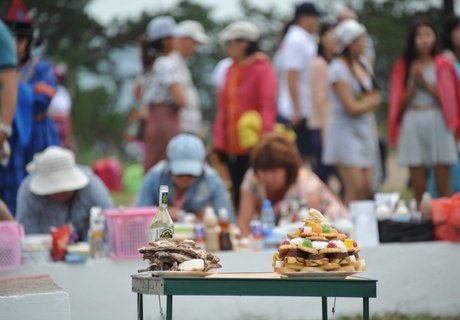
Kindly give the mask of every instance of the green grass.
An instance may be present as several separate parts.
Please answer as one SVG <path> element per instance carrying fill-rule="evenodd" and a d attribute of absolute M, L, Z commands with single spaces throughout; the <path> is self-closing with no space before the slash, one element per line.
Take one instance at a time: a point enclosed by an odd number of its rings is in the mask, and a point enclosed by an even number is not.
<path fill-rule="evenodd" d="M 112 198 L 116 207 L 128 207 L 133 206 L 136 194 L 135 193 L 123 192 L 114 192 L 112 193 L 111 194 Z"/>

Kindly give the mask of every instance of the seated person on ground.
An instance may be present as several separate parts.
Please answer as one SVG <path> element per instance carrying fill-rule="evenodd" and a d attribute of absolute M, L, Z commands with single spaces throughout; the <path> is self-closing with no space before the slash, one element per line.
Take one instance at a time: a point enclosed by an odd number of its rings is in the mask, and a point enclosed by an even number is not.
<path fill-rule="evenodd" d="M 162 161 L 157 164 L 146 173 L 137 197 L 136 204 L 137 207 L 146 206 L 159 206 L 159 191 L 160 185 L 168 185 L 169 189 L 169 212 L 173 220 L 177 221 L 180 220 L 180 211 L 187 213 L 194 213 L 200 220 L 203 216 L 205 207 L 212 206 L 217 213 L 221 208 L 226 208 L 231 221 L 235 222 L 234 212 L 230 200 L 229 195 L 221 179 L 215 170 L 205 163 L 206 152 L 202 141 L 197 137 L 191 134 L 183 134 L 178 135 L 171 140 L 167 147 L 167 160 Z"/>
<path fill-rule="evenodd" d="M 349 232 L 352 228 L 348 210 L 335 196 L 321 180 L 311 171 L 302 165 L 302 161 L 296 146 L 281 133 L 269 133 L 253 148 L 251 155 L 251 167 L 246 173 L 241 188 L 241 198 L 238 217 L 238 223 L 242 236 L 247 236 L 250 232 L 250 222 L 253 216 L 259 216 L 263 199 L 270 199 L 276 214 L 280 215 L 282 208 L 288 209 L 294 200 L 298 204 L 306 203 L 309 208 L 315 208 L 324 214 L 336 228 L 340 229 L 344 232 Z"/>
<path fill-rule="evenodd" d="M 89 228 L 89 215 L 91 207 L 112 208 L 113 202 L 109 192 L 100 179 L 94 175 L 91 171 L 76 165 L 74 155 L 71 151 L 55 146 L 50 146 L 41 153 L 35 155 L 33 162 L 28 165 L 29 175 L 21 184 L 18 194 L 17 203 L 17 220 L 23 224 L 27 234 L 38 233 L 49 233 L 52 226 L 59 227 L 67 223 L 73 224 L 80 240 L 85 239 Z"/>

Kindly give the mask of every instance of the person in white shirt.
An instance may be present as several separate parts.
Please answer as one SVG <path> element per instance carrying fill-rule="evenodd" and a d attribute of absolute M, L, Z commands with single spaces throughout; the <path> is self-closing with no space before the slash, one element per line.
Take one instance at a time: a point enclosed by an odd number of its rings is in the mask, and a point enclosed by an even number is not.
<path fill-rule="evenodd" d="M 226 74 L 229 68 L 232 64 L 233 63 L 233 59 L 229 57 L 228 57 L 221 59 L 216 65 L 213 71 L 212 76 L 212 83 L 215 87 L 216 91 L 221 90 L 219 89 L 223 86 Z"/>
<path fill-rule="evenodd" d="M 205 33 L 201 24 L 195 21 L 187 20 L 178 24 L 174 33 L 175 39 L 175 50 L 171 55 L 175 62 L 179 79 L 185 98 L 185 105 L 180 111 L 180 126 L 181 132 L 186 132 L 195 134 L 199 136 L 203 136 L 202 127 L 202 115 L 200 107 L 200 99 L 196 88 L 194 85 L 190 71 L 185 60 L 195 55 L 197 50 L 198 45 L 207 43 L 210 39 Z"/>
<path fill-rule="evenodd" d="M 67 68 L 65 64 L 59 63 L 53 67 L 53 73 L 58 83 L 58 86 L 56 92 L 51 101 L 48 110 L 48 115 L 52 118 L 56 125 L 61 142 L 61 146 L 68 149 L 72 149 L 74 147 L 73 142 L 73 138 L 71 117 L 72 99 L 70 94 L 66 87 L 67 77 Z"/>
<path fill-rule="evenodd" d="M 311 110 L 310 66 L 316 56 L 317 50 L 317 45 L 314 35 L 318 30 L 320 22 L 318 9 L 311 3 L 306 2 L 299 4 L 296 8 L 293 23 L 289 28 L 281 46 L 279 53 L 279 63 L 280 73 L 278 99 L 278 121 L 289 126 L 293 127 L 297 134 L 297 138 L 296 143 L 303 158 L 310 153 L 308 121 Z"/>
<path fill-rule="evenodd" d="M 180 80 L 181 77 L 178 71 L 177 65 L 171 55 L 175 49 L 175 42 L 174 35 L 176 28 L 176 24 L 173 18 L 169 16 L 158 16 L 151 20 L 147 26 L 143 39 L 142 56 L 151 66 L 146 65 L 150 70 L 144 74 L 141 86 L 141 105 L 146 107 L 147 113 L 143 116 L 146 118 L 145 127 L 143 134 L 145 152 L 143 160 L 144 172 L 146 172 L 154 165 L 158 162 L 166 158 L 166 147 L 171 138 L 180 133 L 180 110 L 185 107 L 186 103 L 184 91 Z"/>

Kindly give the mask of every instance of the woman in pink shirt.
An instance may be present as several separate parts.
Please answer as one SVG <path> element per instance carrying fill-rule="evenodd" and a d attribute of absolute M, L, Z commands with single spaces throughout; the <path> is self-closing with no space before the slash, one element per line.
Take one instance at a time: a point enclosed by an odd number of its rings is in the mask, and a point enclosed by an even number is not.
<path fill-rule="evenodd" d="M 394 64 L 391 75 L 389 97 L 389 123 L 388 127 L 390 143 L 393 146 L 397 145 L 398 163 L 403 166 L 408 166 L 414 195 L 419 205 L 423 194 L 427 189 L 427 170 L 432 167 L 435 173 L 437 191 L 440 196 L 446 197 L 451 195 L 450 178 L 451 165 L 457 163 L 458 158 L 456 143 L 460 136 L 460 87 L 453 64 L 438 52 L 436 28 L 431 22 L 424 20 L 415 20 L 409 30 L 404 53 Z"/>
<path fill-rule="evenodd" d="M 327 217 L 335 227 L 345 232 L 349 232 L 353 228 L 347 208 L 340 202 L 326 185 L 312 172 L 303 165 L 299 152 L 295 144 L 279 133 L 269 133 L 263 137 L 253 150 L 251 154 L 251 168 L 247 172 L 241 186 L 241 199 L 237 221 L 243 237 L 248 236 L 250 231 L 250 222 L 252 218 L 260 213 L 263 200 L 268 198 L 272 203 L 279 220 L 282 207 L 287 207 L 294 201 L 298 203 L 306 203 L 308 207 L 317 209 Z"/>

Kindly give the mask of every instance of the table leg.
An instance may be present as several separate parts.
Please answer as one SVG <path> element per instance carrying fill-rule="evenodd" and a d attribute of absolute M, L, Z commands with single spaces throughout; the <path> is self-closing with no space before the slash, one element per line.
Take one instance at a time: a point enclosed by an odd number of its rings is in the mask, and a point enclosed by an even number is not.
<path fill-rule="evenodd" d="M 172 320 L 173 297 L 172 295 L 167 295 L 167 305 L 166 316 L 166 320 Z"/>
<path fill-rule="evenodd" d="M 369 298 L 365 297 L 364 299 L 363 297 L 363 320 L 369 320 Z"/>
<path fill-rule="evenodd" d="M 137 315 L 138 313 L 137 319 L 139 320 L 143 320 L 143 294 L 139 293 L 137 293 Z"/>
<path fill-rule="evenodd" d="M 327 301 L 327 297 L 322 297 L 322 318 L 323 320 L 327 320 L 328 318 Z"/>

